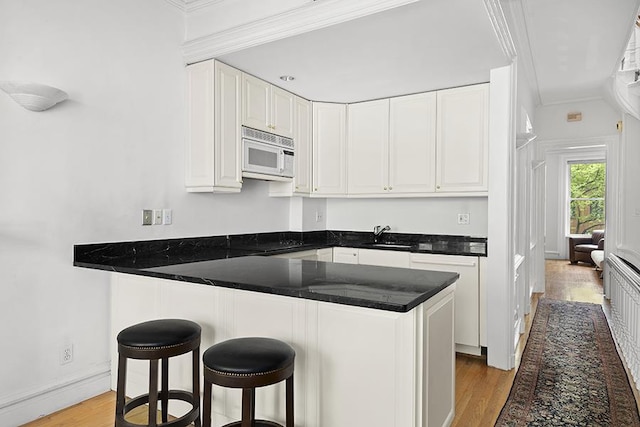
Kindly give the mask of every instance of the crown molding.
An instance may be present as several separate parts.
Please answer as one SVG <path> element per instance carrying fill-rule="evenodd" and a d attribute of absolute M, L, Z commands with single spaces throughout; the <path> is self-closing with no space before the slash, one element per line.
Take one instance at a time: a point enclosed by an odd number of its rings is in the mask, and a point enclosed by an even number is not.
<path fill-rule="evenodd" d="M 213 58 L 226 54 L 277 40 L 330 26 L 419 1 L 429 1 L 425 0 L 324 0 L 326 1 L 309 3 L 295 9 L 219 32 L 185 42 L 183 46 L 183 56 L 185 64 L 189 64 Z M 222 0 L 201 0 L 210 3 L 217 2 Z M 175 2 L 180 0 L 166 0 Z"/>
<path fill-rule="evenodd" d="M 167 2 L 182 11 L 187 13 L 190 12 L 207 7 L 214 4 L 223 2 L 225 0 L 164 0 Z"/>
<path fill-rule="evenodd" d="M 506 58 L 512 62 L 516 60 L 517 53 L 515 45 L 501 5 L 499 0 L 484 0 L 485 6 L 486 9 L 500 45 Z"/>
<path fill-rule="evenodd" d="M 524 9 L 523 0 L 503 0 L 505 6 L 502 10 L 506 10 L 512 25 L 510 26 L 516 47 L 518 61 L 523 67 L 525 77 L 534 96 L 534 100 L 537 105 L 542 105 L 542 100 L 541 95 L 539 90 L 537 74 L 535 64 L 533 58 L 528 30 Z"/>

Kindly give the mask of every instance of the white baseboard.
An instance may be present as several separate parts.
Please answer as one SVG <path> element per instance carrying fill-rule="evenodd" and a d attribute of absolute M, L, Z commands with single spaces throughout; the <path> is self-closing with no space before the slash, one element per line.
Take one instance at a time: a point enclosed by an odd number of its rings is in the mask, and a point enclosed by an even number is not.
<path fill-rule="evenodd" d="M 18 426 L 81 402 L 110 390 L 110 372 L 108 364 L 91 373 L 58 385 L 52 386 L 15 399 L 0 405 L 0 417 L 3 426 Z"/>
<path fill-rule="evenodd" d="M 545 259 L 563 259 L 560 257 L 560 253 L 557 251 L 545 251 Z"/>

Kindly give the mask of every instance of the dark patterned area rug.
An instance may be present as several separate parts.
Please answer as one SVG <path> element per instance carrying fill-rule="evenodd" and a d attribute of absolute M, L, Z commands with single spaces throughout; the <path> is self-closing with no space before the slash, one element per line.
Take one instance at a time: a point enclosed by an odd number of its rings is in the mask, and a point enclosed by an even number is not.
<path fill-rule="evenodd" d="M 624 368 L 617 352 L 601 305 L 544 299 L 539 300 L 528 340 L 508 398 L 495 425 L 501 426 L 640 426 L 640 419 L 635 399 Z"/>

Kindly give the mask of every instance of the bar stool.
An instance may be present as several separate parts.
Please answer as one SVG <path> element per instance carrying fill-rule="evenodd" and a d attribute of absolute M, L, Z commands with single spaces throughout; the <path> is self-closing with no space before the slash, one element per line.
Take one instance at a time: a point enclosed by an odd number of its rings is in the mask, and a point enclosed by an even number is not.
<path fill-rule="evenodd" d="M 140 424 L 135 424 L 125 420 L 125 415 L 135 408 L 149 403 L 148 426 L 153 427 L 169 426 L 174 427 L 184 427 L 194 422 L 196 427 L 200 427 L 199 354 L 201 335 L 201 327 L 192 321 L 177 319 L 163 319 L 144 322 L 123 329 L 117 336 L 119 358 L 118 363 L 115 427 L 140 427 Z M 125 403 L 125 395 L 127 364 L 127 359 L 149 360 L 149 392 L 134 398 Z M 168 378 L 169 358 L 183 354 L 192 352 L 192 391 L 169 390 Z M 168 402 L 175 399 L 190 403 L 193 408 L 184 415 L 168 423 Z M 158 394 L 158 360 L 162 360 L 161 383 L 161 390 Z M 159 396 L 161 401 L 162 421 L 159 425 L 157 421 L 158 400 Z"/>
<path fill-rule="evenodd" d="M 283 427 L 279 424 L 271 421 L 261 420 L 255 420 L 255 388 L 275 384 L 286 379 L 286 427 L 294 427 L 293 402 L 293 379 L 295 352 L 293 348 L 284 342 L 275 339 L 256 337 L 247 337 L 228 340 L 214 345 L 203 353 L 204 382 L 203 427 L 211 427 L 211 397 L 213 384 L 231 388 L 242 388 L 242 420 L 223 426 L 227 427 Z"/>

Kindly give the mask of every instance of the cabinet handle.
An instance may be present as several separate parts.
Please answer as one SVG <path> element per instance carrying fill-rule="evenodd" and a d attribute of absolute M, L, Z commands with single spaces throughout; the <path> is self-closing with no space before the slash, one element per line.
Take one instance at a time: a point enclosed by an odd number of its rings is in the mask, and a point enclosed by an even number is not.
<path fill-rule="evenodd" d="M 387 187 L 382 188 L 386 191 L 387 189 Z"/>
<path fill-rule="evenodd" d="M 314 188 L 314 191 L 318 191 L 318 189 L 316 188 Z"/>
<path fill-rule="evenodd" d="M 392 189 L 392 187 L 389 187 L 390 192 Z"/>
<path fill-rule="evenodd" d="M 436 188 L 439 189 L 440 189 L 440 185 L 437 185 Z"/>

